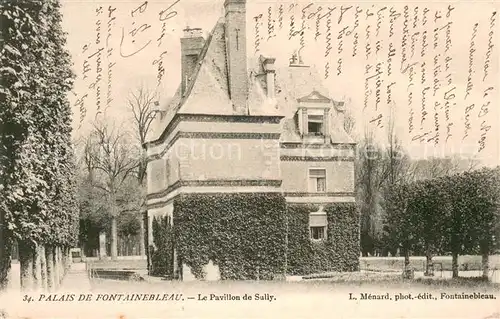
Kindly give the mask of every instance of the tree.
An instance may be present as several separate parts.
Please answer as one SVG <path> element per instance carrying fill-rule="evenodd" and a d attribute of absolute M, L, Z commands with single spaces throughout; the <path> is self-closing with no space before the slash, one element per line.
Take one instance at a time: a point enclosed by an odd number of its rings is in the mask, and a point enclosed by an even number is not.
<path fill-rule="evenodd" d="M 425 272 L 428 276 L 433 274 L 433 268 L 432 257 L 438 251 L 442 251 L 446 229 L 446 220 L 450 218 L 452 206 L 446 184 L 443 178 L 438 178 L 431 180 L 415 181 L 411 185 L 416 196 L 411 199 L 412 201 L 409 206 L 408 215 L 413 216 L 415 223 L 415 234 L 416 240 L 420 241 L 425 250 L 426 260 L 426 270 Z"/>
<path fill-rule="evenodd" d="M 156 93 L 141 85 L 136 90 L 131 92 L 127 100 L 127 106 L 133 117 L 136 137 L 142 149 L 140 164 L 139 162 L 138 177 L 139 183 L 142 184 L 144 180 L 146 173 L 147 162 L 146 161 L 145 145 L 150 128 L 150 127 L 158 112 L 155 108 L 156 103 L 158 103 L 158 96 Z"/>
<path fill-rule="evenodd" d="M 111 231 L 111 255 L 112 259 L 116 259 L 117 255 L 117 242 L 118 228 L 117 219 L 121 213 L 129 211 L 138 211 L 140 206 L 137 190 L 139 186 L 135 183 L 138 165 L 137 154 L 134 147 L 125 133 L 113 127 L 108 123 L 103 121 L 94 123 L 93 128 L 86 145 L 85 155 L 87 167 L 91 173 L 92 179 L 87 188 L 90 193 L 98 194 L 92 198 L 101 198 L 101 201 L 94 201 L 93 206 L 89 211 L 93 217 L 102 220 L 109 218 Z"/>
<path fill-rule="evenodd" d="M 59 256 L 62 250 L 68 254 L 67 246 L 74 244 L 78 212 L 74 198 L 74 160 L 71 142 L 71 110 L 66 95 L 72 88 L 74 76 L 71 70 L 71 59 L 65 48 L 66 39 L 61 27 L 60 3 L 56 0 L 44 1 L 20 1 L 0 3 L 0 12 L 2 27 L 1 57 L 0 114 L 1 123 L 0 160 L 0 207 L 2 235 L 8 245 L 12 239 L 18 240 L 21 265 L 21 283 L 23 288 L 31 288 L 34 279 L 37 286 L 45 285 L 48 276 L 48 286 L 57 285 L 61 278 L 51 281 L 50 266 L 54 260 L 57 271 L 60 261 L 52 258 L 54 252 Z M 10 266 L 1 265 L 0 281 L 5 279 L 4 270 Z M 45 252 L 49 258 L 47 267 L 41 267 Z M 10 259 L 0 255 L 0 261 L 9 263 Z M 2 249 L 3 254 L 8 250 Z"/>
<path fill-rule="evenodd" d="M 430 157 L 423 159 L 416 160 L 413 162 L 414 178 L 418 180 L 425 179 L 431 179 L 451 175 L 462 172 L 474 170 L 478 165 L 478 161 L 472 158 L 468 159 L 452 155 L 453 156 L 439 157 Z"/>
<path fill-rule="evenodd" d="M 463 244 L 465 250 L 470 250 L 477 247 L 482 257 L 483 278 L 488 278 L 489 268 L 489 255 L 493 252 L 498 235 L 500 216 L 500 167 L 494 169 L 486 168 L 466 173 L 464 181 L 468 183 L 467 193 L 463 194 L 465 207 L 470 223 L 467 224 L 468 237 L 468 241 Z"/>
<path fill-rule="evenodd" d="M 410 208 L 412 204 L 417 203 L 414 199 L 416 195 L 413 188 L 408 183 L 402 183 L 395 185 L 386 193 L 386 217 L 388 222 L 386 223 L 385 228 L 388 233 L 388 236 L 394 245 L 401 248 L 403 252 L 405 260 L 405 276 L 410 265 L 410 259 L 409 261 L 410 251 L 415 243 L 415 235 L 416 229 L 414 221 L 415 221 L 415 215 L 410 213 L 416 211 Z"/>
<path fill-rule="evenodd" d="M 364 139 L 360 145 L 361 150 L 357 165 L 357 185 L 358 201 L 361 205 L 360 209 L 362 218 L 361 239 L 362 251 L 365 256 L 377 249 L 384 248 L 381 254 L 386 255 L 388 246 L 384 241 L 388 242 L 387 233 L 383 231 L 386 207 L 385 200 L 386 193 L 390 191 L 393 185 L 406 182 L 412 179 L 412 171 L 410 158 L 403 149 L 402 142 L 397 136 L 395 131 L 394 114 L 391 113 L 387 126 L 386 136 L 387 138 L 385 146 L 380 144 L 375 141 L 374 132 L 369 129 L 365 131 Z M 394 249 L 390 249 L 394 253 Z"/>
<path fill-rule="evenodd" d="M 360 206 L 361 220 L 361 243 L 362 255 L 366 257 L 369 253 L 373 253 L 375 247 L 374 242 L 377 236 L 377 227 L 381 223 L 377 223 L 377 219 L 379 192 L 381 184 L 380 179 L 380 169 L 382 162 L 382 150 L 375 142 L 372 132 L 366 130 L 364 139 L 358 147 L 359 153 L 356 165 L 356 184 L 358 202 Z"/>
<path fill-rule="evenodd" d="M 155 106 L 158 102 L 158 94 L 142 85 L 135 90 L 131 92 L 127 100 L 127 105 L 133 116 L 136 136 L 141 148 L 141 156 L 140 158 L 137 177 L 139 185 L 144 188 L 144 194 L 146 193 L 144 184 L 147 170 L 147 155 L 145 145 L 151 125 L 158 112 L 155 108 Z M 140 251 L 141 255 L 145 255 L 146 253 L 144 222 L 143 218 L 139 218 L 140 228 Z M 144 196 L 141 206 L 140 211 L 145 211 L 146 198 Z"/>

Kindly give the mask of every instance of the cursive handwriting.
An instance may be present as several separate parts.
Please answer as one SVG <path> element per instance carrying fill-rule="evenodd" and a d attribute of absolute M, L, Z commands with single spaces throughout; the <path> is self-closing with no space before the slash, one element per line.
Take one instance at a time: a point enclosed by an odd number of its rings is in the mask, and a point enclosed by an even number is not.
<path fill-rule="evenodd" d="M 487 77 L 489 73 L 488 71 L 490 67 L 491 57 L 492 51 L 494 46 L 493 42 L 494 30 L 496 22 L 496 12 L 497 11 L 493 12 L 490 18 L 488 37 L 488 42 L 487 49 L 485 55 L 485 60 L 483 68 L 483 82 L 485 82 Z"/>
<path fill-rule="evenodd" d="M 157 87 L 159 87 L 160 86 L 165 73 L 165 69 L 163 65 L 163 61 L 164 55 L 168 53 L 167 51 L 163 51 L 157 59 L 153 60 L 152 65 L 155 66 L 156 64 L 157 68 Z"/>
<path fill-rule="evenodd" d="M 467 84 L 466 91 L 464 100 L 465 98 L 466 100 L 474 86 L 472 78 L 472 75 L 474 71 L 473 64 L 474 66 L 474 54 L 476 50 L 475 45 L 475 39 L 477 35 L 478 29 L 478 23 L 475 23 L 473 29 L 469 47 L 469 59 L 468 57 L 469 63 L 468 71 Z"/>
<path fill-rule="evenodd" d="M 116 9 L 109 5 L 108 10 L 107 32 L 106 43 L 107 55 L 106 57 L 108 62 L 107 73 L 107 88 L 106 105 L 106 109 L 110 107 L 112 100 L 113 102 L 112 95 L 112 85 L 113 69 L 116 64 L 113 60 L 113 48 L 110 42 L 113 34 L 112 30 L 115 23 L 116 17 L 113 15 Z"/>
<path fill-rule="evenodd" d="M 131 57 L 145 49 L 152 41 L 151 40 L 147 40 L 144 45 L 140 46 L 139 45 L 139 49 L 133 50 L 129 53 L 124 53 L 124 49 L 123 49 L 126 38 L 127 37 L 130 37 L 130 43 L 135 46 L 136 40 L 141 34 L 151 28 L 151 25 L 147 23 L 143 23 L 136 27 L 136 19 L 141 17 L 141 16 L 146 10 L 148 6 L 148 1 L 146 1 L 138 7 L 131 11 L 131 17 L 134 18 L 132 24 L 132 29 L 128 32 L 126 37 L 125 28 L 122 26 L 122 31 L 120 43 L 120 55 L 125 58 Z"/>
<path fill-rule="evenodd" d="M 320 16 L 320 20 L 326 17 L 326 21 L 325 42 L 325 51 L 324 55 L 326 62 L 324 67 L 325 73 L 325 79 L 328 79 L 329 75 L 330 63 L 328 58 L 333 47 L 332 46 L 332 35 L 331 31 L 332 25 L 332 18 L 331 20 L 332 12 L 337 8 L 335 7 L 332 8 L 328 7 L 327 12 L 323 15 Z"/>
<path fill-rule="evenodd" d="M 255 21 L 254 32 L 254 53 L 256 53 L 260 51 L 261 39 L 262 41 L 263 37 L 260 33 L 260 29 L 263 24 L 263 22 L 261 21 L 263 17 L 263 14 L 259 14 L 259 15 L 253 17 L 254 23 Z"/>
<path fill-rule="evenodd" d="M 267 41 L 268 41 L 272 38 L 276 37 L 275 26 L 276 19 L 273 19 L 272 11 L 272 7 L 270 6 L 268 7 L 267 16 L 267 26 L 268 36 Z"/>

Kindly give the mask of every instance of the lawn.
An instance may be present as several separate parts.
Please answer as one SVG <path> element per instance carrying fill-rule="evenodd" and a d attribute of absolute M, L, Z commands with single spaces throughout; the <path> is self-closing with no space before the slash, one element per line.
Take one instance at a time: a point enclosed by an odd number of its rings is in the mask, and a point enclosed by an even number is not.
<path fill-rule="evenodd" d="M 403 269 L 404 265 L 404 257 L 360 257 L 360 270 L 382 271 L 380 270 L 388 271 L 395 270 L 399 271 Z M 473 255 L 465 255 L 463 256 L 459 256 L 458 260 L 459 270 L 469 271 L 476 270 L 481 270 L 481 256 Z M 435 265 L 435 271 L 452 271 L 452 256 L 436 256 L 432 258 Z M 426 257 L 410 257 L 411 266 L 417 271 L 425 271 Z M 500 270 L 500 255 L 493 255 L 489 257 L 490 269 L 496 269 Z"/>

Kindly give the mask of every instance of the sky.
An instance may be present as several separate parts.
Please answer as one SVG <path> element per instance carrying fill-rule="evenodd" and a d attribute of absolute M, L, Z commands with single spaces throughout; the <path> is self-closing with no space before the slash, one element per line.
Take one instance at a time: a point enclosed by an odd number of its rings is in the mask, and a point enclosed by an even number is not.
<path fill-rule="evenodd" d="M 275 1 L 252 1 L 247 6 L 247 50 L 251 62 L 261 54 L 276 57 L 277 65 L 286 66 L 293 53 L 298 50 L 304 63 L 316 67 L 333 100 L 343 100 L 356 121 L 355 135 L 359 138 L 367 131 L 373 132 L 380 143 L 385 143 L 389 119 L 393 119 L 396 134 L 412 157 L 456 154 L 476 157 L 488 165 L 497 165 L 499 160 L 498 61 L 498 24 L 493 3 L 477 2 L 473 5 L 462 2 L 399 2 L 387 3 L 365 2 L 359 6 L 339 2 Z M 127 97 L 141 86 L 156 91 L 160 105 L 165 105 L 176 89 L 180 80 L 180 39 L 186 26 L 202 28 L 206 35 L 223 14 L 223 0 L 138 1 L 134 0 L 106 1 L 63 0 L 63 27 L 68 34 L 68 48 L 72 55 L 77 78 L 70 99 L 74 109 L 75 136 L 85 135 L 97 113 L 129 127 L 131 123 L 127 107 Z"/>

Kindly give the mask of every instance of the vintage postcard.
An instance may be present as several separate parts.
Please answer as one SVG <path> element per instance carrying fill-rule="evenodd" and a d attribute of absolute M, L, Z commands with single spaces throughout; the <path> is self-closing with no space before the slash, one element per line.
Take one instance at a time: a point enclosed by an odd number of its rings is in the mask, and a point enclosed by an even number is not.
<path fill-rule="evenodd" d="M 364 1 L 354 2 L 290 0 L 4 0 L 0 4 L 0 318 L 130 318 L 500 318 L 500 210 L 499 3 L 492 1 Z"/>

